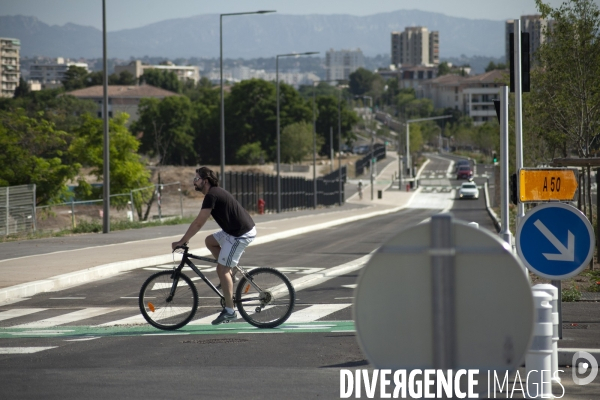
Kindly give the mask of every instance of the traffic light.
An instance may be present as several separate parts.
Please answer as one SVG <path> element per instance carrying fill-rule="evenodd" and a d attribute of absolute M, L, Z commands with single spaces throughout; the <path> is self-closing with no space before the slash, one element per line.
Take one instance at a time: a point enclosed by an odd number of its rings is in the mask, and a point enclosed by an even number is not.
<path fill-rule="evenodd" d="M 497 157 L 497 153 L 494 151 L 492 154 L 493 159 L 493 163 L 496 163 L 498 161 Z"/>
<path fill-rule="evenodd" d="M 529 33 L 525 32 L 521 32 L 521 78 L 522 92 L 530 92 L 530 42 Z M 515 92 L 514 62 L 514 33 L 509 33 L 509 53 L 510 85 L 509 85 L 511 94 Z"/>
<path fill-rule="evenodd" d="M 510 192 L 510 200 L 512 204 L 518 205 L 517 181 L 517 174 L 515 173 L 510 176 L 510 182 L 509 186 Z"/>

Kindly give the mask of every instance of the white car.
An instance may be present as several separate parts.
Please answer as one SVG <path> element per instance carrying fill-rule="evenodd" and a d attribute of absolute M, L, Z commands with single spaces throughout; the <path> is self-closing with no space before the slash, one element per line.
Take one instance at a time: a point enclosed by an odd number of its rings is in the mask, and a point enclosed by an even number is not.
<path fill-rule="evenodd" d="M 458 194 L 460 199 L 471 199 L 469 198 L 478 199 L 479 197 L 479 190 L 474 182 L 465 182 L 460 186 Z"/>

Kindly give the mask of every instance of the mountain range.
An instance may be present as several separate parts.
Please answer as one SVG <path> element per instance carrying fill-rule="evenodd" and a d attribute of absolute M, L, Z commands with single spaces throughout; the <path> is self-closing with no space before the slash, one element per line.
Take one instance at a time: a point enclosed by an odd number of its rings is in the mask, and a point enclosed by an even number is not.
<path fill-rule="evenodd" d="M 431 31 L 439 30 L 440 44 L 440 57 L 457 57 L 461 55 L 498 57 L 504 54 L 504 21 L 477 20 L 447 16 L 443 14 L 413 10 L 401 10 L 367 16 L 335 15 L 292 15 L 276 14 L 223 17 L 223 50 L 225 58 L 250 58 L 265 57 L 294 52 L 319 51 L 322 58 L 328 49 L 361 49 L 366 56 L 391 53 L 390 35 L 392 31 L 402 31 L 409 26 L 425 26 Z M 185 18 L 165 20 L 137 28 L 114 31 L 107 33 L 108 57 L 127 59 L 131 57 L 156 56 L 169 58 L 188 57 L 210 58 L 219 56 L 219 14 L 205 14 Z M 62 26 L 45 24 L 36 17 L 19 16 L 0 16 L 0 36 L 21 39 L 21 56 L 36 56 L 82 58 L 97 58 L 102 56 L 102 32 L 96 28 L 69 23 Z"/>

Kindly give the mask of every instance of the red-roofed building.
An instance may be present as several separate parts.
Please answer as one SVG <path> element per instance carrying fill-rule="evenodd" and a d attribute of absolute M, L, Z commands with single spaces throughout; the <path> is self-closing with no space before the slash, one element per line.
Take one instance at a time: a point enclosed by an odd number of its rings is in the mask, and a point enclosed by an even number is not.
<path fill-rule="evenodd" d="M 108 107 L 109 117 L 115 116 L 119 113 L 126 112 L 130 117 L 128 124 L 138 119 L 138 107 L 139 103 L 142 98 L 155 98 L 162 99 L 166 97 L 179 95 L 177 93 L 149 85 L 132 86 L 116 85 L 108 85 Z M 103 85 L 98 85 L 76 90 L 66 93 L 67 95 L 71 95 L 80 99 L 93 100 L 98 106 L 97 116 L 102 119 L 103 101 Z"/>

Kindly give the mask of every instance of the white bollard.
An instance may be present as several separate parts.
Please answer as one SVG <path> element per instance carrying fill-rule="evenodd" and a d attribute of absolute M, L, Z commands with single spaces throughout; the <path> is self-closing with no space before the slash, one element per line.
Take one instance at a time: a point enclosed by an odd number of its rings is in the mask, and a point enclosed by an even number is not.
<path fill-rule="evenodd" d="M 535 291 L 542 291 L 552 296 L 552 319 L 553 327 L 552 350 L 552 381 L 560 384 L 561 380 L 557 373 L 558 369 L 558 351 L 559 329 L 558 296 L 558 288 L 551 284 L 538 284 L 531 288 Z"/>
<path fill-rule="evenodd" d="M 533 291 L 533 295 L 535 311 L 535 323 L 533 340 L 531 346 L 526 355 L 527 385 L 527 398 L 537 398 L 552 399 L 551 371 L 552 367 L 552 307 L 550 303 L 552 300 L 552 296 L 542 291 Z"/>

